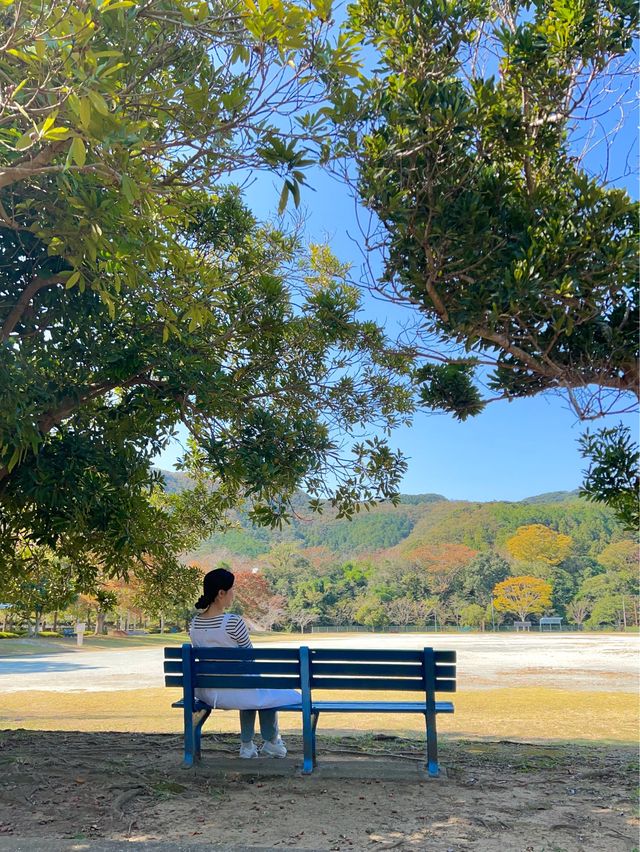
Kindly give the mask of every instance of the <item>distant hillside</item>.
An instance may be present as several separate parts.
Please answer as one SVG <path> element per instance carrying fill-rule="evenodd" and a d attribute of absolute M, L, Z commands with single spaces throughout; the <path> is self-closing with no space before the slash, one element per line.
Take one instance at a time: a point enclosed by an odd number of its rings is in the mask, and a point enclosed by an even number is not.
<path fill-rule="evenodd" d="M 330 508 L 318 516 L 307 509 L 305 495 L 300 493 L 295 496 L 295 517 L 280 531 L 254 527 L 242 513 L 237 515 L 238 526 L 223 534 L 216 534 L 202 543 L 194 555 L 201 557 L 223 558 L 233 556 L 255 559 L 279 542 L 293 541 L 303 548 L 320 548 L 341 556 L 389 551 L 399 554 L 406 554 L 419 547 L 449 543 L 464 544 L 476 550 L 500 549 L 519 526 L 540 523 L 573 537 L 576 555 L 588 557 L 599 553 L 612 540 L 623 537 L 610 510 L 578 498 L 576 490 L 535 495 L 519 502 L 481 502 L 451 501 L 438 494 L 403 495 L 398 506 L 383 504 L 357 515 L 352 521 L 338 520 Z M 180 473 L 163 471 L 168 491 L 174 492 L 189 487 L 189 478 Z"/>
<path fill-rule="evenodd" d="M 526 498 L 521 501 L 523 503 L 543 503 L 562 502 L 574 499 L 579 496 L 579 490 L 576 489 L 572 491 L 565 491 L 549 492 Z"/>
<path fill-rule="evenodd" d="M 160 470 L 160 472 L 164 478 L 165 484 L 165 491 L 170 494 L 178 493 L 187 489 L 191 486 L 192 480 L 185 474 L 175 471 Z"/>
<path fill-rule="evenodd" d="M 431 503 L 448 500 L 447 498 L 438 494 L 427 493 L 427 494 L 408 495 L 403 493 L 401 496 L 401 503 L 405 505 L 416 505 L 426 503 Z"/>

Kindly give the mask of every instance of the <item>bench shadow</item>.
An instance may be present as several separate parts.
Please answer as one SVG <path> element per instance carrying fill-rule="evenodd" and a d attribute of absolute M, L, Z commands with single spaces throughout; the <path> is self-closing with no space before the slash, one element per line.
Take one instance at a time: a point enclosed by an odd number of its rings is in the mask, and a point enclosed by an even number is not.
<path fill-rule="evenodd" d="M 65 672 L 82 669 L 89 670 L 94 670 L 100 668 L 97 666 L 92 666 L 86 665 L 80 662 L 75 663 L 58 661 L 52 662 L 48 662 L 45 660 L 19 660 L 14 658 L 7 662 L 0 660 L 0 675 L 14 674 L 18 675 L 23 674 L 37 674 L 53 672 Z"/>

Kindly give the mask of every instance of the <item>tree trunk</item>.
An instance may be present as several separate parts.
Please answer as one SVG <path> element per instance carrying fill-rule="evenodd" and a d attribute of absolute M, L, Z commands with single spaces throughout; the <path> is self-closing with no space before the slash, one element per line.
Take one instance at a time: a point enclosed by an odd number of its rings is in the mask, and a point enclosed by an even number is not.
<path fill-rule="evenodd" d="M 101 635 L 105 632 L 104 629 L 104 625 L 106 616 L 106 612 L 98 611 L 96 618 L 96 624 L 95 628 L 94 635 Z"/>
<path fill-rule="evenodd" d="M 36 615 L 33 632 L 33 636 L 38 636 L 41 629 L 42 615 L 41 611 L 36 611 Z"/>
<path fill-rule="evenodd" d="M 163 634 L 164 632 L 164 616 L 162 612 L 160 615 L 160 633 Z"/>
<path fill-rule="evenodd" d="M 58 617 L 58 611 L 56 610 L 53 615 L 53 623 L 52 628 L 55 633 L 57 631 Z"/>

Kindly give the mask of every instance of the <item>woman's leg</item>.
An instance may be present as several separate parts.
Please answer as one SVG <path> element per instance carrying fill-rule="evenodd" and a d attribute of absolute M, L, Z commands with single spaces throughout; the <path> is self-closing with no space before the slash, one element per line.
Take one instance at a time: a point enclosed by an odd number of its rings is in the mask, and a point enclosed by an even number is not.
<path fill-rule="evenodd" d="M 253 741 L 255 727 L 256 709 L 239 710 L 240 719 L 241 737 L 241 743 L 249 743 Z"/>
<path fill-rule="evenodd" d="M 275 740 L 278 735 L 278 728 L 277 711 L 273 709 L 260 709 L 259 714 L 260 728 L 262 737 L 265 742 L 270 742 Z"/>

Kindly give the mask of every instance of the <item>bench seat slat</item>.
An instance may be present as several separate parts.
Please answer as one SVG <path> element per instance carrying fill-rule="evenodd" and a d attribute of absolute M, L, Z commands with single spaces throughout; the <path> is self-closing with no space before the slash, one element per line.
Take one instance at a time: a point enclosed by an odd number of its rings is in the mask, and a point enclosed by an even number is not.
<path fill-rule="evenodd" d="M 302 709 L 302 704 L 296 704 L 294 705 L 289 704 L 271 708 L 269 708 L 283 712 L 300 712 Z M 194 710 L 197 712 L 201 710 L 212 709 L 209 704 L 198 699 L 194 699 Z M 182 709 L 184 706 L 184 699 L 180 699 L 171 704 L 171 708 L 177 708 Z"/>
<path fill-rule="evenodd" d="M 322 701 L 312 701 L 312 712 L 355 712 L 359 713 L 380 712 L 407 713 L 426 713 L 426 707 L 425 702 L 344 702 Z M 454 705 L 450 702 L 436 702 L 436 713 L 454 713 Z"/>

